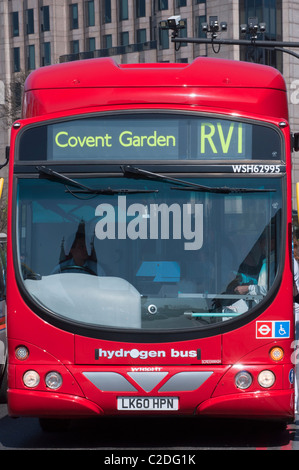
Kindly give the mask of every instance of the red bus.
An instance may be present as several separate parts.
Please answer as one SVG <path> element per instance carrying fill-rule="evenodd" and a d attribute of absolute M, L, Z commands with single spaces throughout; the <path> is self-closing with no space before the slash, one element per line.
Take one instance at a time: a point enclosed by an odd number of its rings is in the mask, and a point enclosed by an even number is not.
<path fill-rule="evenodd" d="M 190 64 L 118 64 L 109 58 L 73 62 L 41 68 L 30 75 L 25 84 L 22 118 L 13 124 L 11 133 L 8 240 L 7 324 L 8 332 L 8 409 L 11 416 L 37 416 L 46 429 L 73 418 L 130 415 L 172 415 L 253 418 L 288 422 L 294 419 L 294 365 L 292 360 L 294 333 L 291 245 L 291 143 L 285 83 L 277 69 L 254 64 L 199 57 Z"/>

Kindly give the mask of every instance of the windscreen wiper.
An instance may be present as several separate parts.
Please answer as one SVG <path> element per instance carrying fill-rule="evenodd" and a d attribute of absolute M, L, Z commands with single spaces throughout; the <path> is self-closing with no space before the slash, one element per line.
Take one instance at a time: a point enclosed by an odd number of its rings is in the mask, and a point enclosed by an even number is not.
<path fill-rule="evenodd" d="M 276 192 L 276 189 L 253 188 L 237 188 L 224 186 L 222 187 L 211 187 L 206 189 L 200 188 L 195 188 L 191 186 L 187 187 L 171 187 L 172 190 L 191 191 L 189 190 L 198 191 L 203 191 L 215 193 L 229 194 L 236 193 L 252 193 L 263 192 L 261 193 L 268 192 Z"/>
<path fill-rule="evenodd" d="M 71 186 L 77 188 L 76 192 L 67 188 L 68 192 L 76 194 L 100 194 L 104 195 L 123 194 L 148 193 L 154 193 L 159 191 L 157 190 L 152 190 L 125 188 L 116 188 L 116 189 L 108 187 L 109 188 L 92 188 L 76 181 L 70 178 L 47 167 L 43 166 L 36 166 L 37 171 L 41 174 L 50 179 L 61 183 L 67 186 Z"/>
<path fill-rule="evenodd" d="M 222 187 L 211 187 L 194 183 L 176 178 L 159 174 L 128 165 L 124 165 L 120 167 L 122 171 L 124 176 L 128 178 L 143 179 L 150 179 L 163 181 L 168 182 L 174 182 L 178 184 L 185 186 L 183 187 L 170 187 L 174 190 L 197 191 L 228 194 L 231 193 L 271 192 L 275 192 L 275 189 L 268 189 L 246 188 Z"/>

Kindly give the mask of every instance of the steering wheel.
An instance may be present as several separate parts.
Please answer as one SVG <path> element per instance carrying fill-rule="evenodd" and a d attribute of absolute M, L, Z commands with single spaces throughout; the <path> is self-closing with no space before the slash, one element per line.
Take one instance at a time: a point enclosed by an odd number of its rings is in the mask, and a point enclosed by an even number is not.
<path fill-rule="evenodd" d="M 86 266 L 72 265 L 67 266 L 61 267 L 60 272 L 69 271 L 67 270 L 81 271 L 85 272 L 89 274 L 97 276 L 97 275 L 93 270 Z"/>

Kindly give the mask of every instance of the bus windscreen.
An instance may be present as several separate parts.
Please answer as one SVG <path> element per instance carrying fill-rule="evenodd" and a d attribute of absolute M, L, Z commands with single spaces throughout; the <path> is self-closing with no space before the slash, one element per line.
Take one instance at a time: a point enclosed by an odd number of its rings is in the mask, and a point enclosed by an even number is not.
<path fill-rule="evenodd" d="M 189 178 L 190 186 L 183 186 L 172 182 L 141 180 L 117 177 L 109 178 L 94 177 L 75 180 L 85 186 L 97 188 L 95 193 L 57 181 L 33 178 L 19 178 L 18 190 L 17 233 L 18 258 L 21 282 L 28 293 L 38 304 L 62 319 L 91 325 L 95 328 L 108 327 L 152 330 L 209 328 L 214 324 L 249 313 L 270 291 L 279 268 L 281 248 L 281 179 L 276 177 L 250 178 L 239 177 L 223 178 Z M 192 184 L 204 184 L 216 192 L 199 190 Z M 218 192 L 219 187 L 232 188 L 232 193 Z M 233 192 L 241 186 L 248 191 Z"/>

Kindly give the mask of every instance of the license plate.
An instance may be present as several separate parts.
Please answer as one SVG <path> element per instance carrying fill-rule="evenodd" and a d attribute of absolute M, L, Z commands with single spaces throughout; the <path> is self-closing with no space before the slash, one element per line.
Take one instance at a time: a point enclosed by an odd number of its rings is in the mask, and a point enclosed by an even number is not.
<path fill-rule="evenodd" d="M 179 409 L 179 401 L 178 397 L 117 397 L 117 410 L 142 411 L 175 411 Z"/>

